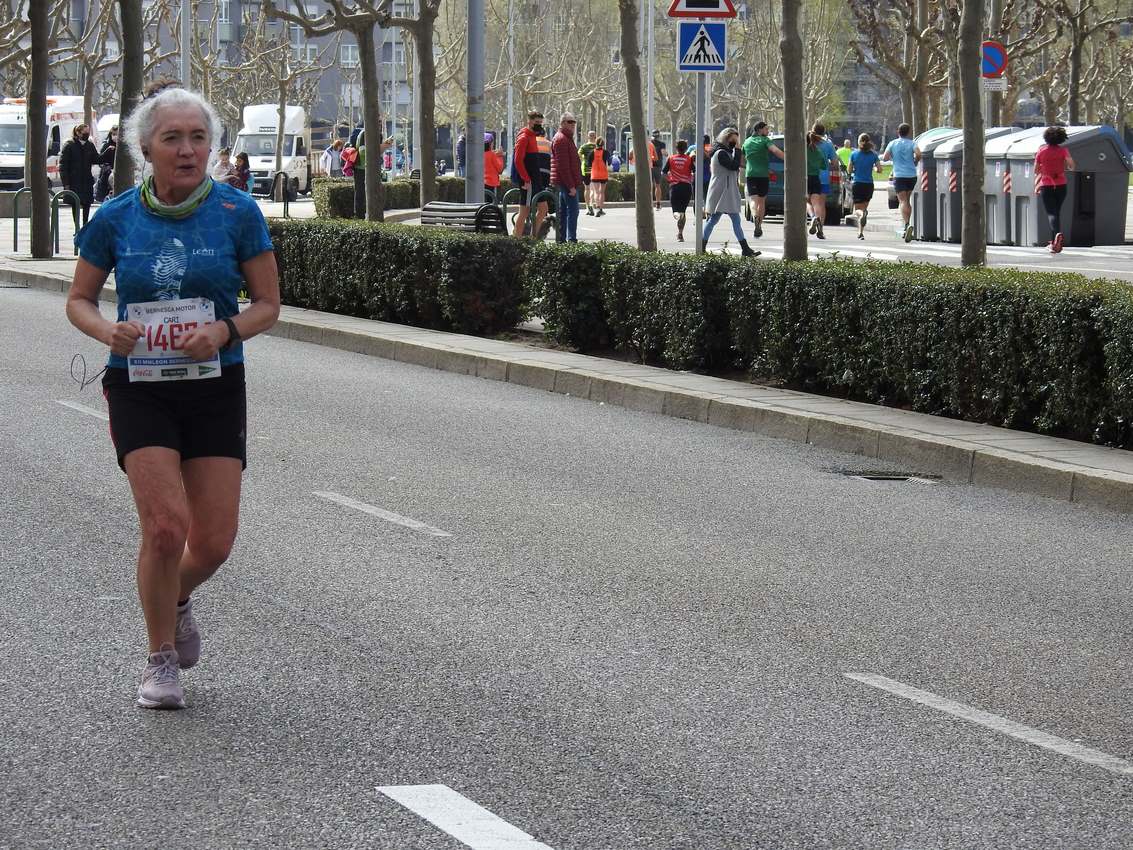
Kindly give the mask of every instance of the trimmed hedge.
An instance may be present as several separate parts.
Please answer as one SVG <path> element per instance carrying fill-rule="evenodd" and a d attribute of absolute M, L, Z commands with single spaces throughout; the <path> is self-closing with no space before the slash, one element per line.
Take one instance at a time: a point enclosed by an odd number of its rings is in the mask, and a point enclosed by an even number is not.
<path fill-rule="evenodd" d="M 281 294 L 285 303 L 299 307 L 468 334 L 489 335 L 512 329 L 529 315 L 521 273 L 530 245 L 529 241 L 402 225 L 361 222 L 273 219 L 269 226 L 280 271 Z"/>
<path fill-rule="evenodd" d="M 618 350 L 635 353 L 639 360 L 673 368 L 721 371 L 747 370 L 754 378 L 804 390 L 1111 445 L 1133 447 L 1133 286 L 1072 275 L 839 260 L 803 263 L 755 262 L 732 256 L 647 253 L 616 243 L 553 244 L 408 226 L 311 220 L 272 222 L 285 301 L 298 306 L 467 333 L 491 334 L 509 330 L 529 314 L 543 317 L 549 339 L 581 351 Z"/>
<path fill-rule="evenodd" d="M 312 193 L 317 216 L 321 218 L 353 218 L 354 183 L 352 178 L 315 178 L 312 182 Z M 419 180 L 400 179 L 384 182 L 384 208 L 387 211 L 419 208 Z M 633 175 L 620 172 L 611 175 L 607 185 L 606 200 L 611 202 L 634 200 L 634 184 Z M 438 191 L 437 201 L 464 202 L 464 178 L 444 176 L 437 179 Z M 511 181 L 505 177 L 501 179 L 500 196 L 512 187 Z M 667 182 L 662 185 L 664 198 L 668 197 Z"/>

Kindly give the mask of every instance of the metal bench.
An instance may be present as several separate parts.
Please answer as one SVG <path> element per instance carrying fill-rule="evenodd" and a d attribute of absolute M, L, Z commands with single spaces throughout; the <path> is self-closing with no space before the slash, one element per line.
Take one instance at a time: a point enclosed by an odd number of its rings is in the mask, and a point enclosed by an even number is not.
<path fill-rule="evenodd" d="M 505 217 L 500 207 L 490 203 L 476 204 L 434 201 L 427 203 L 421 210 L 421 225 L 439 226 L 480 233 L 506 234 Z"/>

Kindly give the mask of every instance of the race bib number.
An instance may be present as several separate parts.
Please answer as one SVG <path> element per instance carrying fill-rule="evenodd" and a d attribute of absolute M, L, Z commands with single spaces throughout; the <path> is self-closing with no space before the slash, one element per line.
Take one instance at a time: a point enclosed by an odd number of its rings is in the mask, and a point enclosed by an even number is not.
<path fill-rule="evenodd" d="M 130 381 L 160 381 L 191 380 L 216 377 L 221 374 L 219 355 L 205 361 L 195 361 L 183 351 L 184 340 L 195 330 L 215 322 L 215 309 L 211 300 L 204 298 L 192 298 L 131 304 L 127 308 L 127 320 L 140 322 L 145 328 L 145 332 L 137 341 L 127 360 Z"/>

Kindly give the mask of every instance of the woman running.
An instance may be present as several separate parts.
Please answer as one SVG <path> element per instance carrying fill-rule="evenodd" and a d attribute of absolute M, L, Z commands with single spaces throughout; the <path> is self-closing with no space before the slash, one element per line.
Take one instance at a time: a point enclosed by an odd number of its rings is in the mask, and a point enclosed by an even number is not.
<path fill-rule="evenodd" d="M 693 194 L 695 163 L 693 157 L 687 154 L 688 144 L 685 140 L 678 140 L 675 146 L 677 152 L 667 158 L 662 170 L 667 177 L 670 185 L 670 201 L 672 210 L 677 222 L 677 241 L 684 242 L 683 232 L 686 222 L 686 212 Z"/>
<path fill-rule="evenodd" d="M 813 131 L 807 134 L 807 192 L 812 212 L 814 217 L 810 227 L 810 233 L 814 234 L 819 239 L 825 239 L 823 225 L 826 215 L 826 203 L 820 174 L 829 167 L 829 160 L 825 151 L 820 147 L 820 143 L 826 138 Z"/>
<path fill-rule="evenodd" d="M 1063 236 L 1060 218 L 1060 211 L 1067 194 L 1067 182 L 1066 172 L 1075 170 L 1075 163 L 1067 150 L 1062 146 L 1068 137 L 1064 127 L 1051 126 L 1044 131 L 1043 138 L 1045 143 L 1036 154 L 1034 167 L 1037 179 L 1036 191 L 1040 195 L 1047 215 L 1052 237 L 1049 248 L 1051 254 L 1060 253 L 1063 248 Z"/>
<path fill-rule="evenodd" d="M 868 207 L 874 192 L 873 172 L 881 172 L 880 158 L 875 150 L 869 135 L 863 133 L 858 137 L 858 149 L 853 151 L 850 158 L 852 175 L 852 195 L 854 207 L 854 216 L 857 221 L 858 239 L 863 240 L 868 214 Z"/>
<path fill-rule="evenodd" d="M 602 138 L 598 138 L 593 149 L 588 155 L 590 162 L 590 179 L 592 201 L 596 208 L 596 217 L 605 216 L 604 207 L 611 160 L 611 156 Z"/>
<path fill-rule="evenodd" d="M 136 696 L 141 708 L 174 709 L 186 706 L 178 673 L 197 664 L 201 643 L 190 596 L 228 559 L 237 531 L 242 472 L 246 458 L 246 402 L 242 341 L 269 329 L 278 318 L 280 301 L 276 261 L 265 221 L 256 203 L 237 187 L 213 181 L 206 172 L 210 149 L 222 130 L 216 110 L 198 95 L 179 88 L 167 88 L 141 102 L 123 128 L 130 154 L 153 167 L 142 185 L 112 198 L 74 238 L 80 254 L 67 300 L 67 316 L 74 326 L 111 349 L 103 385 L 109 408 L 110 431 L 119 464 L 128 478 L 140 523 L 141 543 L 137 563 L 137 583 L 148 635 L 148 656 Z M 103 318 L 98 305 L 99 292 L 113 270 L 118 298 L 116 322 Z M 240 313 L 236 294 L 246 286 L 254 303 Z"/>
<path fill-rule="evenodd" d="M 736 238 L 741 248 L 742 255 L 752 257 L 759 256 L 760 252 L 752 250 L 743 234 L 740 215 L 742 203 L 739 186 L 739 170 L 743 163 L 742 153 L 739 149 L 739 131 L 729 126 L 719 134 L 711 156 L 711 175 L 705 205 L 709 217 L 703 233 L 703 242 L 706 246 L 713 229 L 722 216 L 726 215 L 730 218 Z"/>

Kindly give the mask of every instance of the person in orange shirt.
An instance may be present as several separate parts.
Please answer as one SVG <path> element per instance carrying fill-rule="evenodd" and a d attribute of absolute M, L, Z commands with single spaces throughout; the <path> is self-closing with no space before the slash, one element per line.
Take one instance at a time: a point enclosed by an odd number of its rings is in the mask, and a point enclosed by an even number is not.
<path fill-rule="evenodd" d="M 497 200 L 500 178 L 505 166 L 503 152 L 495 149 L 495 137 L 493 133 L 484 133 L 484 165 L 485 197 L 491 196 L 493 202 Z"/>
<path fill-rule="evenodd" d="M 609 167 L 611 160 L 611 154 L 606 150 L 604 140 L 599 137 L 595 144 L 595 148 L 588 154 L 593 202 L 597 209 L 596 216 L 600 217 L 605 215 L 604 208 L 606 187 L 609 177 Z"/>

